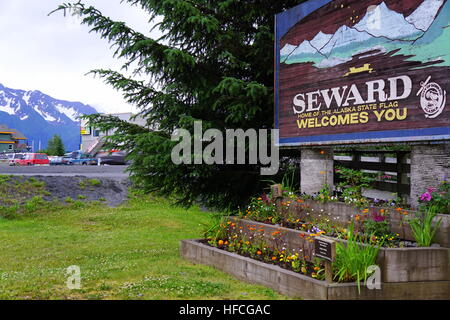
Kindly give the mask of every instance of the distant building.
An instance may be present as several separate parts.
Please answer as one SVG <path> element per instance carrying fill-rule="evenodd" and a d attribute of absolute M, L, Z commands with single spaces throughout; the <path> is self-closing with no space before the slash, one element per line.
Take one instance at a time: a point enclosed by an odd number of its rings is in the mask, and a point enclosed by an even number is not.
<path fill-rule="evenodd" d="M 26 141 L 27 139 L 22 133 L 17 130 L 9 128 L 5 125 L 0 124 L 0 152 L 10 152 L 27 151 L 27 146 Z"/>
<path fill-rule="evenodd" d="M 81 125 L 81 143 L 80 150 L 85 153 L 93 155 L 97 154 L 103 147 L 104 137 L 111 135 L 115 131 L 102 132 L 96 128 L 88 126 L 86 120 L 82 120 Z M 131 113 L 117 113 L 113 114 L 108 114 L 108 115 L 117 117 L 122 120 L 145 127 L 147 122 L 141 117 L 136 117 L 135 119 L 131 119 L 134 115 Z"/>

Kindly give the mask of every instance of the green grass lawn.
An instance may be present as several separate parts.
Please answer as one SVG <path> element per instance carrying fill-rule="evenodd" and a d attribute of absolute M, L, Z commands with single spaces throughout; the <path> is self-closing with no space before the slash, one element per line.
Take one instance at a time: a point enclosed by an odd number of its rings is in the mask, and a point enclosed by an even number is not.
<path fill-rule="evenodd" d="M 117 208 L 96 205 L 40 212 L 14 219 L 0 219 L 0 299 L 221 299 L 287 299 L 267 288 L 241 282 L 228 275 L 207 266 L 194 265 L 180 258 L 179 253 L 180 240 L 201 237 L 202 224 L 209 221 L 211 215 L 196 209 L 186 210 L 170 206 L 166 200 L 148 198 L 131 199 L 128 204 Z M 66 287 L 66 268 L 75 264 L 81 268 L 81 289 L 71 290 Z"/>

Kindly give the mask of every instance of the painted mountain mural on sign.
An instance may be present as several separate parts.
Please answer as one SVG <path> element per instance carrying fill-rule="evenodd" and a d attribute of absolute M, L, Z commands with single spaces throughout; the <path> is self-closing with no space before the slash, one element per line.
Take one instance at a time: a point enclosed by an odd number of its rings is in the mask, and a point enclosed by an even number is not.
<path fill-rule="evenodd" d="M 436 57 L 444 60 L 445 64 L 450 65 L 449 53 L 445 51 L 444 46 L 436 48 L 436 38 L 449 31 L 443 27 L 450 25 L 450 9 L 448 1 L 440 0 L 424 0 L 411 13 L 406 15 L 391 9 L 384 1 L 377 5 L 369 6 L 362 17 L 357 16 L 348 18 L 351 23 L 342 25 L 330 35 L 320 30 L 311 40 L 306 39 L 296 46 L 292 43 L 286 43 L 280 53 L 280 62 L 287 64 L 312 63 L 317 68 L 329 68 L 350 61 L 353 55 L 372 51 L 376 49 L 383 53 L 399 49 L 404 53 L 408 52 L 421 57 L 420 50 L 428 51 L 434 49 L 442 56 Z M 426 46 L 433 42 L 432 48 Z"/>
<path fill-rule="evenodd" d="M 55 134 L 60 135 L 65 145 L 67 150 L 75 150 L 79 148 L 80 140 L 80 123 L 78 117 L 84 114 L 92 114 L 97 113 L 96 109 L 90 106 L 81 103 L 55 99 L 39 91 L 27 91 L 8 88 L 0 84 L 0 124 L 4 124 L 11 128 L 21 131 L 30 141 L 34 140 L 35 150 L 41 141 L 41 147 L 45 148 L 49 139 Z"/>

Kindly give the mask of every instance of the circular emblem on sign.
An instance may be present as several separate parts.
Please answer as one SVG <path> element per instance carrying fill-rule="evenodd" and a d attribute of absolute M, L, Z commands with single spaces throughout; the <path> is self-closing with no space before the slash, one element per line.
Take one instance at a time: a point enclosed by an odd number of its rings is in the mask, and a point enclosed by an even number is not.
<path fill-rule="evenodd" d="M 425 81 L 421 83 L 421 88 L 418 93 L 420 96 L 421 109 L 425 112 L 425 118 L 435 118 L 440 115 L 443 111 L 445 107 L 446 101 L 446 91 L 441 88 L 441 86 L 434 82 L 430 82 L 431 76 Z"/>

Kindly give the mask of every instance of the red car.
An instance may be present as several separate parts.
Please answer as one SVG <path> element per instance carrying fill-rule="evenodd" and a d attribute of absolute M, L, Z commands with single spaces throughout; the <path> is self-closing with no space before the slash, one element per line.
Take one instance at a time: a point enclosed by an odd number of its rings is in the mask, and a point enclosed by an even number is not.
<path fill-rule="evenodd" d="M 22 166 L 27 166 L 36 165 L 47 166 L 51 163 L 50 162 L 47 155 L 46 154 L 38 153 L 28 153 L 24 155 L 23 159 L 17 160 L 17 165 Z"/>

